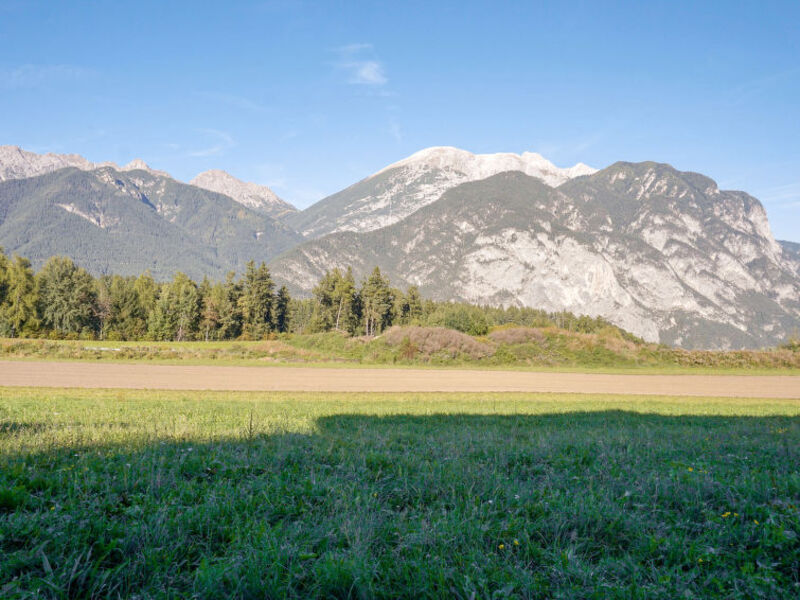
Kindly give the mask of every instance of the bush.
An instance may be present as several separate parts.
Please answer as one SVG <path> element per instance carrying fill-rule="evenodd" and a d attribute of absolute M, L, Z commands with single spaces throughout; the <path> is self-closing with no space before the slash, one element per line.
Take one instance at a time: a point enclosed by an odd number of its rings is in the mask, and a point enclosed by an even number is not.
<path fill-rule="evenodd" d="M 384 334 L 383 338 L 387 345 L 400 349 L 401 354 L 410 354 L 412 350 L 428 359 L 437 355 L 445 355 L 452 358 L 463 356 L 473 359 L 487 358 L 493 355 L 495 351 L 493 346 L 476 340 L 470 336 L 455 330 L 441 327 L 392 327 Z"/>
<path fill-rule="evenodd" d="M 540 342 L 544 340 L 545 336 L 540 328 L 520 327 L 504 327 L 493 331 L 489 334 L 489 338 L 493 341 L 500 344 L 518 344 L 532 342 Z"/>

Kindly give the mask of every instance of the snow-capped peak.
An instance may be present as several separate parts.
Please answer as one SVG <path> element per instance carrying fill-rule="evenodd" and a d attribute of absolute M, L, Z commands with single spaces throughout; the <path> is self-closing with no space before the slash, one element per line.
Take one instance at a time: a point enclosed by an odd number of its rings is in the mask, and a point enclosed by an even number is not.
<path fill-rule="evenodd" d="M 438 146 L 424 149 L 381 170 L 376 175 L 392 169 L 405 167 L 414 169 L 455 171 L 462 174 L 461 181 L 476 181 L 506 171 L 520 171 L 526 174 L 543 180 L 546 184 L 555 187 L 574 177 L 591 174 L 597 171 L 582 163 L 566 168 L 560 168 L 536 152 L 525 152 L 521 154 L 507 153 L 485 154 L 476 154 L 454 147 Z"/>

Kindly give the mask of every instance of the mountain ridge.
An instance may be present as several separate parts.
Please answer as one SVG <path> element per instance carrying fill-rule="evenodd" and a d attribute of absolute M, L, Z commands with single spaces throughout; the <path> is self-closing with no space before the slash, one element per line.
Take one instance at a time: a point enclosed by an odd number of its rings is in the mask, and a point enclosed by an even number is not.
<path fill-rule="evenodd" d="M 25 255 L 38 267 L 53 254 L 67 255 L 94 274 L 116 273 L 130 276 L 149 269 L 157 278 L 167 279 L 179 270 L 199 279 L 207 275 L 221 280 L 229 270 L 242 271 L 247 260 L 266 261 L 300 241 L 300 236 L 267 215 L 248 209 L 227 196 L 142 170 L 123 172 L 107 167 L 87 171 L 69 167 L 39 176 L 0 182 L 0 244 L 8 251 Z"/>
<path fill-rule="evenodd" d="M 551 310 L 569 310 L 605 318 L 646 339 L 690 347 L 735 347 L 773 345 L 800 323 L 800 280 L 795 266 L 772 237 L 762 205 L 744 192 L 720 191 L 712 179 L 663 164 L 619 162 L 590 176 L 576 178 L 554 189 L 522 173 L 504 173 L 449 189 L 441 198 L 391 226 L 369 232 L 340 232 L 308 241 L 276 258 L 271 265 L 276 278 L 298 289 L 303 281 L 312 281 L 327 268 L 352 264 L 359 275 L 374 262 L 401 285 L 418 285 L 424 293 L 438 299 L 455 299 L 478 303 L 520 304 Z"/>
<path fill-rule="evenodd" d="M 312 238 L 340 231 L 370 231 L 396 223 L 414 212 L 436 200 L 446 191 L 460 184 L 485 178 L 500 172 L 517 170 L 540 179 L 546 184 L 555 187 L 572 178 L 590 174 L 596 170 L 580 163 L 567 169 L 560 169 L 539 154 L 533 153 L 514 154 L 510 153 L 475 154 L 454 147 L 439 146 L 424 149 L 384 168 L 341 191 L 325 198 L 306 209 L 289 217 L 286 221 L 305 236 Z"/>

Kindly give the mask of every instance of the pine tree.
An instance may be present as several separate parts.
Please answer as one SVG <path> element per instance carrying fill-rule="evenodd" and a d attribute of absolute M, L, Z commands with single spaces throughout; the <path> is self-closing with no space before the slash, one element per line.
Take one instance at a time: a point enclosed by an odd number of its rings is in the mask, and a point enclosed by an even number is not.
<path fill-rule="evenodd" d="M 199 301 L 199 296 L 196 284 L 183 273 L 177 273 L 171 283 L 162 285 L 158 299 L 148 321 L 148 333 L 154 340 L 167 340 L 182 341 L 191 339 L 196 329 L 200 310 Z"/>
<path fill-rule="evenodd" d="M 403 297 L 402 312 L 402 322 L 405 324 L 417 323 L 422 319 L 423 313 L 423 308 L 422 299 L 417 286 L 410 286 Z"/>
<path fill-rule="evenodd" d="M 286 333 L 289 329 L 289 308 L 291 300 L 288 289 L 283 285 L 278 291 L 274 299 L 273 318 L 273 325 L 275 330 L 280 333 Z"/>
<path fill-rule="evenodd" d="M 265 263 L 256 268 L 254 261 L 247 262 L 243 284 L 242 294 L 239 300 L 239 305 L 242 314 L 243 330 L 248 337 L 256 339 L 265 337 L 272 328 L 272 309 L 274 284 Z"/>
<path fill-rule="evenodd" d="M 60 333 L 68 333 L 95 332 L 97 325 L 96 290 L 94 280 L 88 272 L 74 264 L 70 258 L 57 256 L 50 258 L 36 276 L 36 281 L 40 312 L 44 326 Z"/>
<path fill-rule="evenodd" d="M 226 277 L 226 280 L 223 286 L 224 290 L 224 300 L 220 305 L 220 334 L 223 339 L 232 339 L 241 335 L 242 329 L 242 315 L 239 307 L 239 303 L 242 293 L 242 287 L 235 279 L 235 272 L 229 272 Z"/>
<path fill-rule="evenodd" d="M 392 311 L 394 300 L 388 279 L 382 276 L 379 268 L 375 267 L 370 276 L 363 281 L 360 294 L 362 304 L 364 332 L 368 336 L 373 336 L 379 333 L 385 328 L 391 325 Z"/>
<path fill-rule="evenodd" d="M 313 292 L 316 304 L 312 321 L 312 328 L 316 331 L 326 331 L 332 329 L 354 333 L 358 326 L 358 295 L 353 274 L 350 267 L 344 275 L 339 269 L 335 268 L 331 271 L 327 272 L 314 288 Z"/>
<path fill-rule="evenodd" d="M 30 331 L 35 331 L 39 325 L 37 314 L 37 296 L 33 272 L 29 260 L 15 255 L 12 261 L 7 264 L 7 284 L 5 301 L 0 307 L 0 326 L 6 334 L 13 338 Z"/>
<path fill-rule="evenodd" d="M 0 311 L 4 303 L 8 293 L 9 279 L 9 263 L 8 259 L 4 253 L 2 247 L 0 247 Z"/>
<path fill-rule="evenodd" d="M 108 287 L 111 306 L 110 315 L 107 322 L 107 330 L 105 335 L 111 339 L 134 340 L 146 338 L 148 311 L 142 303 L 137 288 L 138 279 L 131 277 L 123 277 L 114 275 Z"/>

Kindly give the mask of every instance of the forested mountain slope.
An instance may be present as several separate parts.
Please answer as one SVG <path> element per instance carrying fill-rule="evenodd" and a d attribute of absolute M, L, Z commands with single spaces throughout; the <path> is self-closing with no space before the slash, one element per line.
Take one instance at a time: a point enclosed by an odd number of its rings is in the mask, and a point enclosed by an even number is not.
<path fill-rule="evenodd" d="M 248 209 L 227 196 L 178 182 L 169 177 L 142 170 L 123 172 L 106 167 L 89 171 L 68 168 L 36 177 L 0 182 L 0 245 L 8 251 L 28 256 L 37 267 L 55 253 L 69 256 L 93 273 L 137 274 L 148 268 L 157 278 L 167 278 L 180 269 L 196 279 L 208 276 L 221 279 L 228 270 L 242 271 L 247 260 L 267 260 L 300 241 L 300 236 L 265 214 Z"/>

